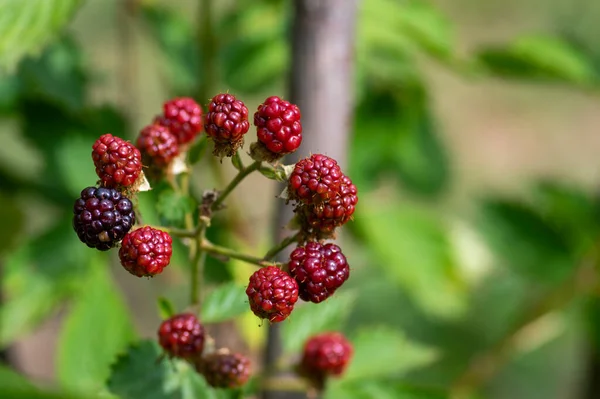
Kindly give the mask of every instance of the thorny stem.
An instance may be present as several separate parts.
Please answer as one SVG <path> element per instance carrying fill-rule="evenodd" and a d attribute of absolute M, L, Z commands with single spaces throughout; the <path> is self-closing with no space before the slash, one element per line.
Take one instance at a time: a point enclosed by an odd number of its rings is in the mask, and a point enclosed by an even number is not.
<path fill-rule="evenodd" d="M 550 292 L 538 301 L 533 303 L 517 324 L 499 341 L 486 351 L 474 357 L 466 369 L 455 381 L 450 390 L 450 399 L 463 399 L 470 398 L 475 391 L 493 377 L 502 365 L 508 360 L 524 333 L 545 315 L 562 308 L 569 303 L 579 294 L 592 292 L 598 282 L 598 277 L 596 268 L 598 261 L 598 249 L 594 249 L 590 255 L 583 260 L 582 264 L 571 278 Z"/>
<path fill-rule="evenodd" d="M 278 265 L 277 263 L 268 261 L 264 259 L 249 255 L 241 253 L 231 249 L 213 244 L 207 240 L 202 241 L 201 249 L 211 255 L 218 257 L 224 257 L 231 258 L 243 261 L 247 263 L 263 267 L 269 266 Z"/>
<path fill-rule="evenodd" d="M 265 260 L 269 260 L 273 258 L 288 246 L 294 242 L 298 241 L 299 237 L 300 237 L 300 233 L 299 232 L 294 235 L 285 238 L 278 244 L 269 250 L 265 256 L 264 257 Z"/>
<path fill-rule="evenodd" d="M 210 208 L 214 211 L 219 209 L 224 201 L 227 197 L 240 182 L 247 176 L 251 173 L 256 170 L 260 167 L 261 163 L 260 161 L 256 161 L 239 171 L 237 175 L 233 179 L 223 191 L 219 193 L 219 195 Z"/>

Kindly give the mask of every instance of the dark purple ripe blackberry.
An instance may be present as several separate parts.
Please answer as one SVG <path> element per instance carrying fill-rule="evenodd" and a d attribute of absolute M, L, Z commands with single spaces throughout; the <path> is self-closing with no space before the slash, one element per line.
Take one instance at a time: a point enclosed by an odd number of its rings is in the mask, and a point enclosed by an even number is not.
<path fill-rule="evenodd" d="M 132 202 L 115 189 L 100 187 L 87 187 L 81 193 L 81 197 L 75 201 L 74 208 L 73 226 L 80 240 L 89 247 L 104 251 L 114 247 L 117 242 L 121 241 L 135 223 L 135 217 Z"/>

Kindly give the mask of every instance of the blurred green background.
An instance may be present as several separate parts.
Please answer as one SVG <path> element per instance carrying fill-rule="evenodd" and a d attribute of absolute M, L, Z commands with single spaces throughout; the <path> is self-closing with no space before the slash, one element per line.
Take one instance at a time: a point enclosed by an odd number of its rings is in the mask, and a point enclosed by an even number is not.
<path fill-rule="evenodd" d="M 443 398 L 464 392 L 477 398 L 505 399 L 600 398 L 599 220 L 600 82 L 600 2 L 592 0 L 425 1 L 363 0 L 359 4 L 355 76 L 356 106 L 346 171 L 360 190 L 355 221 L 345 228 L 340 241 L 353 270 L 349 282 L 326 304 L 301 306 L 283 326 L 286 360 L 292 360 L 308 334 L 334 328 L 343 330 L 353 340 L 357 354 L 346 376 L 329 388 L 328 398 Z M 81 189 L 97 181 L 90 156 L 92 141 L 107 132 L 132 140 L 171 96 L 191 95 L 204 104 L 215 93 L 229 90 L 253 109 L 269 95 L 287 96 L 292 2 L 280 0 L 177 1 L 157 0 L 6 0 L 0 3 L 0 238 L 3 302 L 0 311 L 0 341 L 12 365 L 0 368 L 0 387 L 20 385 L 15 369 L 32 381 L 79 393 L 107 395 L 104 385 L 117 355 L 138 338 L 153 338 L 160 319 L 155 300 L 159 296 L 169 297 L 180 307 L 185 307 L 188 266 L 182 244 L 168 272 L 153 280 L 133 279 L 116 263 L 116 253 L 99 254 L 81 245 L 71 228 L 71 205 Z M 220 290 L 206 306 L 221 344 L 245 350 L 259 364 L 266 326 L 260 327 L 239 294 L 253 268 L 237 263 L 209 262 L 206 279 Z M 277 185 L 254 175 L 232 197 L 231 212 L 216 220 L 209 234 L 215 241 L 257 254 L 269 249 Z M 194 168 L 193 191 L 223 187 L 236 170 L 205 157 Z M 166 200 L 158 192 L 141 193 L 139 201 L 146 224 L 168 219 Z M 238 295 L 238 306 L 224 311 L 218 306 L 220 295 Z M 299 157 L 319 150 L 302 146 Z M 210 20 L 201 6 L 213 5 Z"/>

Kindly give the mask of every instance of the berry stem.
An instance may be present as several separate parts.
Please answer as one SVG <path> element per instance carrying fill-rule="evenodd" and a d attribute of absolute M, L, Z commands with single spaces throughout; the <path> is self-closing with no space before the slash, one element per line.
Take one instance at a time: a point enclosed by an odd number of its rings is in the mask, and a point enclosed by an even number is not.
<path fill-rule="evenodd" d="M 226 198 L 241 181 L 247 176 L 254 171 L 259 169 L 261 165 L 261 161 L 256 161 L 239 171 L 238 173 L 228 185 L 219 195 L 218 197 L 212 205 L 211 208 L 213 211 L 218 210 Z"/>
<path fill-rule="evenodd" d="M 191 267 L 191 296 L 190 301 L 191 305 L 200 309 L 201 305 L 201 297 L 203 281 L 204 267 L 207 253 L 203 247 L 203 243 L 205 240 L 205 235 L 208 224 L 206 220 L 201 217 L 199 221 L 199 225 L 196 234 L 195 241 L 195 251 Z"/>
<path fill-rule="evenodd" d="M 295 234 L 287 237 L 283 239 L 280 243 L 276 245 L 269 250 L 264 257 L 265 260 L 269 260 L 273 258 L 288 246 L 294 242 L 297 242 L 300 236 L 300 232 L 299 232 Z"/>
<path fill-rule="evenodd" d="M 241 253 L 231 249 L 217 245 L 212 243 L 205 239 L 201 244 L 201 249 L 207 253 L 214 256 L 218 258 L 223 257 L 231 258 L 243 261 L 247 263 L 255 265 L 260 267 L 273 266 L 280 266 L 280 264 L 274 262 L 270 262 L 264 259 Z"/>
<path fill-rule="evenodd" d="M 198 234 L 198 229 L 183 229 L 172 227 L 154 226 L 150 226 L 163 231 L 164 231 L 168 233 L 172 236 L 182 238 L 195 238 Z"/>

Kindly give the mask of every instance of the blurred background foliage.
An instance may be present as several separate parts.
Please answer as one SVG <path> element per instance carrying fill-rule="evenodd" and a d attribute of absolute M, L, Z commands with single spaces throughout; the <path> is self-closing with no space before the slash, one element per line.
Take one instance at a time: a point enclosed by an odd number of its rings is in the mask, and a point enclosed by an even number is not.
<path fill-rule="evenodd" d="M 352 268 L 352 277 L 337 296 L 318 306 L 304 304 L 283 326 L 286 359 L 293 360 L 304 339 L 317 331 L 340 328 L 352 338 L 357 352 L 347 375 L 329 388 L 326 398 L 447 398 L 450 392 L 478 392 L 474 398 L 598 398 L 600 309 L 597 269 L 600 210 L 598 195 L 598 95 L 600 86 L 599 3 L 592 0 L 557 1 L 365 0 L 361 1 L 356 45 L 355 114 L 346 169 L 361 193 L 355 220 L 341 237 Z M 184 307 L 187 262 L 181 242 L 170 270 L 158 279 L 134 281 L 115 264 L 115 254 L 99 254 L 81 245 L 70 228 L 72 202 L 82 188 L 96 181 L 89 153 L 94 139 L 107 132 L 130 139 L 158 112 L 165 98 L 190 94 L 204 104 L 215 92 L 229 90 L 253 109 L 269 94 L 286 95 L 290 58 L 291 2 L 280 0 L 232 0 L 216 2 L 197 1 L 9 0 L 0 3 L 0 250 L 3 272 L 0 341 L 15 367 L 0 366 L 0 391 L 12 398 L 65 398 L 71 395 L 138 397 L 219 397 L 185 366 L 144 369 L 158 357 L 157 345 L 147 341 L 127 349 L 137 338 L 153 338 L 160 315 L 152 298 L 161 295 Z M 236 263 L 209 262 L 206 278 L 217 287 L 209 293 L 203 312 L 206 323 L 233 323 L 239 332 L 222 340 L 259 356 L 265 330 L 247 310 L 242 289 L 252 268 Z M 227 215 L 216 220 L 210 239 L 252 252 L 268 249 L 273 196 L 280 189 L 256 177 L 256 191 L 243 186 Z M 146 223 L 176 222 L 193 201 L 158 187 L 138 199 Z M 234 168 L 201 156 L 205 149 L 197 147 L 193 189 L 223 187 Z M 61 390 L 60 394 L 40 392 L 31 381 Z M 131 386 L 131 380 L 144 378 L 153 372 L 152 384 Z M 302 147 L 300 157 L 320 149 Z"/>

